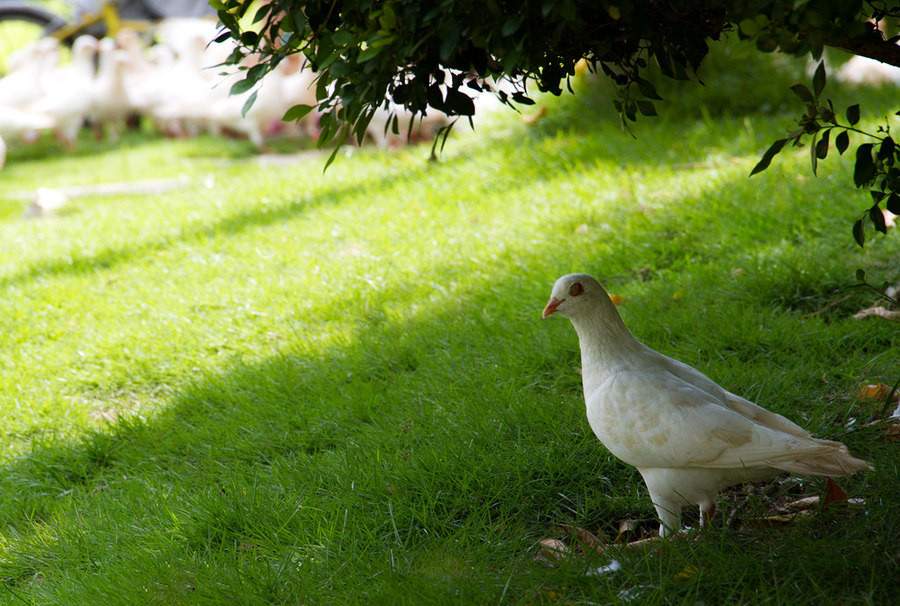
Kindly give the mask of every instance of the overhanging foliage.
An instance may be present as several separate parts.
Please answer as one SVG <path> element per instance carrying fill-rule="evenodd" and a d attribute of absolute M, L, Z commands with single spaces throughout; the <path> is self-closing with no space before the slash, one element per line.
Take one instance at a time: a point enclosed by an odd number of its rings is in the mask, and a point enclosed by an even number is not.
<path fill-rule="evenodd" d="M 618 90 L 614 103 L 624 121 L 636 121 L 638 114 L 656 116 L 655 102 L 662 100 L 651 82 L 644 77 L 646 68 L 656 67 L 667 77 L 691 80 L 708 53 L 708 41 L 717 41 L 724 32 L 736 31 L 741 38 L 753 40 L 761 52 L 778 51 L 820 58 L 825 45 L 900 66 L 900 48 L 875 25 L 883 21 L 897 22 L 900 4 L 879 0 L 633 0 L 544 0 L 539 2 L 492 0 L 444 0 L 436 3 L 413 0 L 211 0 L 226 28 L 219 39 L 233 38 L 240 44 L 229 61 L 236 64 L 253 55 L 255 63 L 232 91 L 243 92 L 253 89 L 262 77 L 289 54 L 302 53 L 317 73 L 317 109 L 321 114 L 320 146 L 342 142 L 352 134 L 361 142 L 377 108 L 394 104 L 422 117 L 431 109 L 470 119 L 475 112 L 473 93 L 492 89 L 506 105 L 530 104 L 528 86 L 559 95 L 581 59 L 616 83 Z M 828 104 L 819 105 L 820 88 L 814 83 L 815 95 L 797 92 L 811 107 L 792 136 L 775 142 L 754 171 L 763 170 L 788 141 L 799 144 L 803 135 L 813 135 L 813 164 L 827 153 L 830 131 L 841 126 L 828 120 L 836 115 Z M 878 184 L 885 200 L 898 193 L 890 164 Z M 297 105 L 284 118 L 297 120 L 314 108 Z M 890 153 L 880 150 L 871 162 L 879 172 Z M 845 129 L 834 140 L 840 151 L 846 150 Z M 493 86 L 501 78 L 511 83 L 504 91 Z M 397 114 L 385 126 L 398 132 Z M 869 186 L 877 181 L 871 177 L 856 184 Z"/>

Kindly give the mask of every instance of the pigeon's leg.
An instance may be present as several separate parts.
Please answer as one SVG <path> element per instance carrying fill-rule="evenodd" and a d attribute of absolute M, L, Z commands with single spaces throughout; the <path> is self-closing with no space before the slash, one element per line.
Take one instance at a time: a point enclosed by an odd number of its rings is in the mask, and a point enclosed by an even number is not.
<path fill-rule="evenodd" d="M 709 526 L 716 512 L 716 504 L 714 500 L 702 502 L 699 505 L 700 517 L 699 522 L 701 529 Z"/>
<path fill-rule="evenodd" d="M 681 513 L 682 503 L 674 500 L 661 498 L 653 496 L 652 501 L 656 510 L 661 523 L 659 535 L 664 538 L 674 533 L 678 533 L 680 529 Z"/>

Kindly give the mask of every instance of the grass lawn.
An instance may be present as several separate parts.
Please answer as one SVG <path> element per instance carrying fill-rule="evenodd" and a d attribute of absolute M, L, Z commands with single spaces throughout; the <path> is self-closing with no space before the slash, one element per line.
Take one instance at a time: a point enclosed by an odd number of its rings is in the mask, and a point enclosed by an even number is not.
<path fill-rule="evenodd" d="M 897 324 L 851 316 L 874 301 L 874 293 L 854 287 L 856 268 L 865 269 L 872 283 L 897 282 L 900 252 L 897 234 L 872 238 L 864 251 L 854 244 L 849 230 L 868 198 L 852 186 L 852 158 L 828 158 L 812 178 L 807 150 L 785 152 L 762 176 L 746 177 L 762 152 L 789 124 L 799 104 L 748 110 L 760 81 L 748 80 L 725 107 L 714 79 L 708 90 L 675 96 L 660 118 L 641 120 L 634 137 L 620 131 L 604 97 L 585 89 L 580 96 L 545 100 L 547 117 L 530 127 L 509 111 L 449 140 L 441 163 L 427 163 L 428 147 L 344 152 L 323 176 L 321 155 L 288 162 L 261 162 L 246 143 L 212 138 L 176 141 L 132 131 L 119 146 L 84 139 L 78 153 L 64 153 L 52 142 L 11 150 L 0 180 L 0 322 L 3 332 L 0 383 L 0 602 L 49 604 L 758 603 L 888 603 L 900 588 L 900 477 L 896 445 L 875 425 L 881 405 L 856 399 L 860 385 L 900 379 Z M 715 528 L 695 542 L 676 541 L 654 551 L 622 550 L 553 567 L 535 560 L 539 542 L 565 522 L 614 539 L 621 519 L 654 520 L 641 476 L 600 447 L 584 419 L 576 335 L 566 320 L 539 318 L 555 278 L 571 271 L 591 272 L 625 300 L 619 310 L 638 339 L 707 373 L 722 385 L 796 421 L 820 437 L 840 439 L 877 469 L 840 483 L 861 505 L 825 510 L 778 528 Z M 164 192 L 77 196 L 55 217 L 26 221 L 17 191 L 179 178 L 183 185 Z M 876 120 L 891 109 L 891 93 L 836 91 L 836 104 L 863 94 L 864 119 Z M 595 577 L 584 573 L 614 558 L 622 570 Z M 824 483 L 812 478 L 801 489 L 815 495 Z M 764 508 L 763 498 L 751 498 L 745 509 Z"/>

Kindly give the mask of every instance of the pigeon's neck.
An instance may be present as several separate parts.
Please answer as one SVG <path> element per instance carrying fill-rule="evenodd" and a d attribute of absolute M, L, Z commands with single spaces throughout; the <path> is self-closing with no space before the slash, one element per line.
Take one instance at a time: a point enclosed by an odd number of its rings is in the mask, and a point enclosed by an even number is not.
<path fill-rule="evenodd" d="M 602 309 L 597 312 L 571 318 L 574 327 L 578 335 L 581 350 L 582 372 L 586 394 L 592 393 L 595 383 L 601 383 L 609 372 L 628 363 L 638 356 L 643 347 L 633 336 L 627 328 L 611 302 L 609 302 L 609 309 Z"/>

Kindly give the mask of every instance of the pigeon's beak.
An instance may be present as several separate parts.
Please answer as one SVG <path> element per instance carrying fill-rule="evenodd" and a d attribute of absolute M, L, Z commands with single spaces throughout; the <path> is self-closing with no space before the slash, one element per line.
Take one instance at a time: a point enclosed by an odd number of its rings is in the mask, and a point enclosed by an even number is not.
<path fill-rule="evenodd" d="M 550 315 L 556 312 L 557 308 L 563 302 L 553 296 L 548 302 L 542 313 L 542 318 L 545 319 Z"/>

